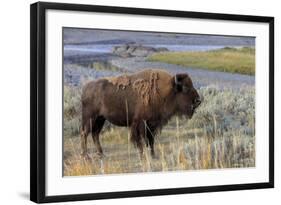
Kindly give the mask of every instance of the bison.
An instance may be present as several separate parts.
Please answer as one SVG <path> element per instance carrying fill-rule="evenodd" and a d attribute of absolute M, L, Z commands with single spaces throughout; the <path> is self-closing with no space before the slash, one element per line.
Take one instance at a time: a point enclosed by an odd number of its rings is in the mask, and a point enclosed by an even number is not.
<path fill-rule="evenodd" d="M 82 88 L 82 116 L 81 139 L 82 156 L 89 159 L 87 152 L 87 135 L 91 132 L 94 143 L 97 149 L 98 156 L 103 156 L 103 151 L 99 139 L 99 134 L 106 120 L 115 125 L 120 126 L 125 126 L 130 128 L 130 132 L 131 140 L 138 149 L 141 155 L 143 152 L 143 143 L 150 147 L 151 156 L 155 157 L 154 146 L 154 138 L 157 131 L 161 131 L 161 129 L 173 115 L 185 115 L 191 118 L 196 108 L 200 105 L 201 101 L 199 95 L 194 87 L 191 78 L 186 74 L 177 74 L 173 76 L 164 70 L 158 69 L 147 69 L 136 73 L 128 75 L 126 74 L 115 77 L 102 78 L 94 81 L 89 82 Z"/>

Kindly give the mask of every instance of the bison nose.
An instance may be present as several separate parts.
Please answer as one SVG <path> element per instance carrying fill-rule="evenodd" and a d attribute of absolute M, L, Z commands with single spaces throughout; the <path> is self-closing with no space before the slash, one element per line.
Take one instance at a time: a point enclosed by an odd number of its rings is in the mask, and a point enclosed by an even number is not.
<path fill-rule="evenodd" d="M 198 98 L 195 98 L 194 103 L 195 107 L 197 107 L 201 104 L 201 100 L 200 97 L 196 97 Z"/>

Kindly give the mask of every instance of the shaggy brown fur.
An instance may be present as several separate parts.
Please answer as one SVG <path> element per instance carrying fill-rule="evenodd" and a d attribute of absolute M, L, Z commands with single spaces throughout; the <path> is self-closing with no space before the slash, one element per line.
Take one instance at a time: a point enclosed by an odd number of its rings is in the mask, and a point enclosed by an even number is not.
<path fill-rule="evenodd" d="M 173 76 L 165 71 L 158 69 L 150 69 L 129 75 L 123 75 L 115 77 L 105 78 L 90 82 L 85 85 L 82 92 L 82 121 L 81 140 L 82 154 L 87 157 L 87 137 L 89 132 L 92 132 L 92 137 L 97 148 L 98 153 L 102 156 L 102 149 L 99 140 L 99 134 L 106 120 L 118 126 L 126 126 L 131 128 L 131 140 L 139 149 L 141 154 L 143 151 L 143 142 L 150 146 L 151 153 L 154 157 L 154 137 L 157 131 L 175 114 L 182 115 L 186 115 L 192 117 L 195 109 L 200 103 L 199 95 L 194 88 L 191 80 L 187 74 L 178 74 Z"/>
<path fill-rule="evenodd" d="M 130 80 L 127 75 L 124 75 L 116 77 L 104 78 L 106 79 L 111 83 L 117 87 L 117 89 L 118 91 L 121 87 L 121 89 L 125 89 L 127 85 L 128 86 L 130 84 Z"/>

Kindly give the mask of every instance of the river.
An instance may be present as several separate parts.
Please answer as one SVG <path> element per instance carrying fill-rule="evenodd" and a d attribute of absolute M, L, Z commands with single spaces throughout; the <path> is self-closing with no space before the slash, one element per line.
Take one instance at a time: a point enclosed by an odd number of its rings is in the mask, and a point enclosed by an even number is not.
<path fill-rule="evenodd" d="M 188 68 L 181 66 L 158 62 L 147 62 L 145 57 L 139 57 L 123 58 L 112 55 L 111 50 L 112 52 L 113 47 L 120 44 L 93 44 L 81 45 L 77 45 L 64 45 L 64 55 L 65 59 L 64 70 L 65 83 L 79 86 L 84 79 L 94 79 L 102 77 L 119 75 L 124 72 L 131 73 L 147 68 L 161 68 L 173 74 L 186 72 L 190 75 L 194 82 L 195 86 L 199 88 L 212 85 L 218 87 L 219 89 L 230 88 L 238 89 L 244 86 L 255 86 L 255 77 L 253 76 L 206 70 L 204 69 Z M 160 47 L 164 47 L 172 51 L 208 51 L 222 48 L 228 46 L 200 45 L 186 45 L 146 44 L 143 46 Z M 242 46 L 234 46 L 238 48 Z"/>

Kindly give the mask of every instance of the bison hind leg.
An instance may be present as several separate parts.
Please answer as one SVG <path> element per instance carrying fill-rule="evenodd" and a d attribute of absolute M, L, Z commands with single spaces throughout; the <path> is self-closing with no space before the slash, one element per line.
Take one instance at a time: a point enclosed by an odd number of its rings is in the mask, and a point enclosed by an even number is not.
<path fill-rule="evenodd" d="M 83 120 L 82 126 L 80 134 L 81 144 L 81 150 L 82 148 L 81 154 L 82 158 L 84 158 L 86 160 L 90 160 L 90 158 L 88 154 L 87 145 L 87 139 L 90 129 L 90 121 L 88 120 Z"/>

